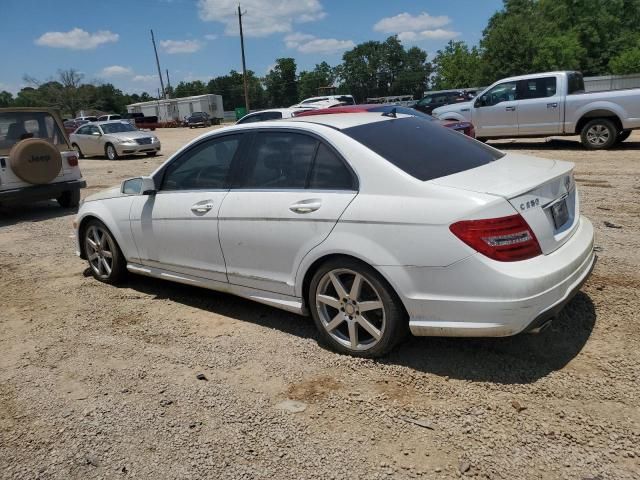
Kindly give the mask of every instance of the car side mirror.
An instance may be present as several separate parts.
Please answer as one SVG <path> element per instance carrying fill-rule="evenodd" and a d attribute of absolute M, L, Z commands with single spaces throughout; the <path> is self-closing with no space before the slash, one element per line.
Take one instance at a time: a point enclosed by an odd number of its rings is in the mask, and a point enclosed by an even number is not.
<path fill-rule="evenodd" d="M 474 105 L 475 108 L 481 107 L 486 105 L 486 97 L 482 96 L 484 97 L 479 97 L 475 100 Z"/>
<path fill-rule="evenodd" d="M 95 131 L 91 133 L 92 135 L 96 136 L 100 136 L 103 135 L 99 132 L 95 132 Z"/>
<path fill-rule="evenodd" d="M 145 176 L 128 179 L 122 182 L 121 192 L 128 195 L 154 195 L 156 192 L 156 188 L 155 183 L 152 177 Z"/>

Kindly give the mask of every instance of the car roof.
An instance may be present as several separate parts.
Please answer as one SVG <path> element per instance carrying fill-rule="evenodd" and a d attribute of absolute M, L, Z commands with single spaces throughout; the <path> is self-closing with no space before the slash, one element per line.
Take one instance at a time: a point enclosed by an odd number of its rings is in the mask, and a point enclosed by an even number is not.
<path fill-rule="evenodd" d="M 120 123 L 130 124 L 130 122 L 129 122 L 124 119 L 117 119 L 113 120 L 109 120 L 93 122 L 90 122 L 91 124 L 96 125 L 115 124 Z"/>

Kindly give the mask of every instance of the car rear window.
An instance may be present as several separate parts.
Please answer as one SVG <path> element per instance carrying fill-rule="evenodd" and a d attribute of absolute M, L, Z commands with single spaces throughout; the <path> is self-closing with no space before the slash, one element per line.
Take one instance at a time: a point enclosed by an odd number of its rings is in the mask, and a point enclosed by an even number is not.
<path fill-rule="evenodd" d="M 54 145 L 61 151 L 70 149 L 66 139 L 59 128 L 57 123 L 52 115 L 46 112 L 28 111 L 16 112 L 6 111 L 0 113 L 0 154 L 6 155 L 14 145 L 22 140 L 33 138 L 43 139 L 48 141 Z"/>
<path fill-rule="evenodd" d="M 342 130 L 342 132 L 367 147 L 407 173 L 420 180 L 427 181 L 475 168 L 501 158 L 504 153 L 487 146 L 462 134 L 443 127 L 436 123 L 415 117 L 406 117 L 361 125 Z"/>

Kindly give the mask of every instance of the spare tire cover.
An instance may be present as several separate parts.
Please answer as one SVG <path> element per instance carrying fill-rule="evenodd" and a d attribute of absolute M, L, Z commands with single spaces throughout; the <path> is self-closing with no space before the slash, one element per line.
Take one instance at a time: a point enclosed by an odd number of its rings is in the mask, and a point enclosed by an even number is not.
<path fill-rule="evenodd" d="M 47 183 L 56 178 L 60 171 L 62 166 L 62 159 L 61 154 L 54 145 L 43 139 L 25 139 L 15 144 L 9 153 L 9 163 L 14 173 L 20 178 L 28 183 L 37 184 L 42 184 Z"/>

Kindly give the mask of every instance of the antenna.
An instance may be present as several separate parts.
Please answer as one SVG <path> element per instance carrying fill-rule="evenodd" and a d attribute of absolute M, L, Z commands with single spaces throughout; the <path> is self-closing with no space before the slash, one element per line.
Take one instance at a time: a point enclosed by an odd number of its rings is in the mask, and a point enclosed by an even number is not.
<path fill-rule="evenodd" d="M 246 65 L 245 60 L 244 41 L 243 36 L 242 17 L 243 13 L 241 10 L 240 4 L 238 4 L 238 14 L 239 26 L 241 45 L 242 65 L 243 71 L 243 79 L 244 89 L 245 105 L 246 113 L 249 114 L 249 100 L 247 82 Z"/>
<path fill-rule="evenodd" d="M 166 98 L 166 94 L 163 81 L 157 50 L 154 35 L 153 30 L 151 30 L 150 29 L 152 42 L 155 54 L 155 56 L 158 72 L 163 98 Z"/>

